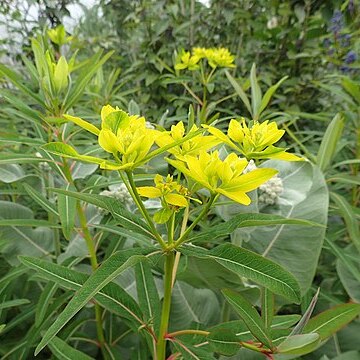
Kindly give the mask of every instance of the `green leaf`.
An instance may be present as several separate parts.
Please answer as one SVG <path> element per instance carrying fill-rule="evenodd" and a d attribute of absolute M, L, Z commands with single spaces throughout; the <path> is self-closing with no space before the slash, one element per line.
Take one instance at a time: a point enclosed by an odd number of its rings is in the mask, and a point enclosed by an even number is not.
<path fill-rule="evenodd" d="M 37 355 L 70 320 L 79 310 L 83 307 L 106 285 L 127 269 L 133 266 L 144 259 L 144 255 L 141 255 L 142 251 L 136 251 L 135 249 L 131 249 L 131 251 L 120 251 L 115 253 L 110 257 L 89 277 L 81 288 L 77 292 L 68 304 L 64 310 L 57 318 L 50 328 L 45 333 L 40 343 L 35 350 L 35 355 Z"/>
<path fill-rule="evenodd" d="M 27 304 L 28 304 L 31 302 L 27 299 L 18 299 L 14 300 L 7 301 L 0 303 L 0 310 L 6 309 L 8 308 L 15 307 Z"/>
<path fill-rule="evenodd" d="M 360 180 L 359 176 L 343 174 L 333 174 L 335 175 L 331 175 L 331 177 L 327 178 L 327 181 L 330 182 L 342 183 L 347 184 L 356 185 L 360 185 Z"/>
<path fill-rule="evenodd" d="M 48 283 L 47 283 L 38 300 L 36 307 L 35 320 L 35 326 L 39 327 L 40 325 L 43 321 L 45 316 L 48 309 L 49 304 L 53 296 L 58 288 L 58 284 L 50 282 Z"/>
<path fill-rule="evenodd" d="M 0 165 L 0 182 L 8 183 L 12 183 L 22 179 L 27 176 L 26 174 L 20 165 L 16 164 L 4 164 Z"/>
<path fill-rule="evenodd" d="M 136 328 L 144 325 L 142 318 L 142 313 L 139 307 L 133 298 L 123 289 L 115 283 L 108 284 L 94 296 L 95 300 L 104 308 L 120 316 L 133 321 L 136 325 Z M 22 263 L 38 272 L 40 276 L 50 281 L 52 281 L 64 288 L 78 291 L 89 278 L 89 275 L 70 269 L 66 267 L 35 258 L 23 257 L 19 257 Z"/>
<path fill-rule="evenodd" d="M 265 162 L 261 165 L 279 170 L 279 176 L 283 183 L 283 189 L 276 206 L 269 206 L 265 207 L 266 212 L 289 218 L 308 220 L 326 226 L 289 226 L 285 224 L 273 227 L 258 227 L 250 229 L 239 229 L 232 237 L 232 242 L 237 243 L 243 239 L 251 239 L 251 241 L 243 242 L 243 246 L 260 254 L 276 262 L 294 275 L 300 286 L 302 294 L 306 293 L 311 286 L 317 267 L 318 261 L 321 251 L 326 230 L 328 206 L 328 189 L 322 173 L 319 168 L 308 162 L 289 162 L 273 160 Z"/>
<path fill-rule="evenodd" d="M 58 193 L 58 210 L 61 224 L 63 233 L 66 239 L 70 241 L 70 237 L 75 225 L 75 221 L 77 201 L 75 198 L 61 193 Z M 65 190 L 69 191 L 69 189 L 74 190 L 74 186 L 68 184 Z"/>
<path fill-rule="evenodd" d="M 253 227 L 266 226 L 270 226 L 284 224 L 292 225 L 315 226 L 322 226 L 308 220 L 288 218 L 278 215 L 269 214 L 251 213 L 246 214 L 242 213 L 235 216 L 225 222 L 215 226 L 198 234 L 196 234 L 187 241 L 192 243 L 207 242 L 211 242 L 219 238 L 230 234 L 238 228 Z"/>
<path fill-rule="evenodd" d="M 47 159 L 41 158 L 38 157 L 34 155 L 24 154 L 9 153 L 3 152 L 0 156 L 0 164 L 11 164 L 15 163 L 19 164 L 26 163 L 32 163 L 48 161 Z"/>
<path fill-rule="evenodd" d="M 5 66 L 1 64 L 0 65 L 0 74 L 4 75 L 6 77 L 20 90 L 25 94 L 29 96 L 33 99 L 39 104 L 45 108 L 46 108 L 46 104 L 44 102 L 38 95 L 31 91 L 29 86 L 22 84 L 21 77 L 16 73 L 11 70 Z"/>
<path fill-rule="evenodd" d="M 176 281 L 174 284 L 172 294 L 170 320 L 171 318 L 170 331 L 175 331 L 179 329 L 186 329 L 190 327 L 192 323 L 201 323 L 205 325 L 213 324 L 219 321 L 219 313 L 220 303 L 215 293 L 208 289 L 197 289 L 182 281 Z"/>
<path fill-rule="evenodd" d="M 226 70 L 225 69 L 225 73 L 229 81 L 233 87 L 235 91 L 240 98 L 244 104 L 246 108 L 252 117 L 253 114 L 249 100 L 246 94 L 240 85 L 232 75 Z"/>
<path fill-rule="evenodd" d="M 310 303 L 297 325 L 295 326 L 290 335 L 297 335 L 302 333 L 304 328 L 308 322 L 312 314 L 318 299 L 320 291 L 320 287 L 318 289 L 310 302 Z"/>
<path fill-rule="evenodd" d="M 360 232 L 359 225 L 354 212 L 351 206 L 345 198 L 337 193 L 330 192 L 331 198 L 335 203 L 339 209 L 340 214 L 344 219 L 348 233 L 353 243 L 360 253 Z"/>
<path fill-rule="evenodd" d="M 264 288 L 263 287 L 261 294 L 261 316 L 264 322 L 265 326 L 268 330 L 271 326 L 273 317 L 275 312 L 274 301 L 274 295 L 268 289 Z"/>
<path fill-rule="evenodd" d="M 78 100 L 82 95 L 86 86 L 99 68 L 111 57 L 114 51 L 109 52 L 101 58 L 102 51 L 100 51 L 88 60 L 86 65 L 78 76 L 75 86 L 71 90 L 65 102 L 64 107 L 64 112 L 67 112 Z"/>
<path fill-rule="evenodd" d="M 6 226 L 27 227 L 42 227 L 40 226 L 49 227 L 53 227 L 57 225 L 52 223 L 46 220 L 28 219 L 1 219 L 0 222 L 0 227 L 2 226 Z"/>
<path fill-rule="evenodd" d="M 351 95 L 356 102 L 360 105 L 360 87 L 358 84 L 347 77 L 344 77 L 341 82 L 341 84 L 346 91 Z"/>
<path fill-rule="evenodd" d="M 255 118 L 259 118 L 262 112 L 265 110 L 269 103 L 272 97 L 278 88 L 288 77 L 289 76 L 286 76 L 281 79 L 274 85 L 269 88 L 264 95 L 261 101 L 260 107 L 255 115 Z"/>
<path fill-rule="evenodd" d="M 67 144 L 61 143 L 63 142 L 51 142 L 53 143 L 49 143 L 42 146 L 42 149 L 58 156 L 67 158 L 74 159 L 81 161 L 93 163 L 100 165 L 104 163 L 106 161 L 96 157 L 84 155 L 79 154 L 73 147 Z"/>
<path fill-rule="evenodd" d="M 32 199 L 36 202 L 45 210 L 50 213 L 51 213 L 56 216 L 60 216 L 56 209 L 54 204 L 52 203 L 47 199 L 39 192 L 29 185 L 27 184 L 23 184 L 23 186 L 25 190 Z"/>
<path fill-rule="evenodd" d="M 58 337 L 54 337 L 50 343 L 49 344 L 50 349 L 57 359 L 62 360 L 93 360 L 93 358 L 74 348 L 69 345 L 64 341 Z"/>
<path fill-rule="evenodd" d="M 210 347 L 213 351 L 226 356 L 231 356 L 236 354 L 240 348 L 240 344 L 239 340 L 235 334 L 230 331 L 224 330 L 219 329 L 211 332 L 206 338 L 209 343 Z"/>
<path fill-rule="evenodd" d="M 297 303 L 300 303 L 300 291 L 298 283 L 293 276 L 279 265 L 253 252 L 231 244 L 223 244 L 209 251 L 193 246 L 184 246 L 179 250 L 186 255 L 213 259 L 229 270 L 239 275 L 255 282 L 267 288 L 276 294 L 281 295 Z"/>
<path fill-rule="evenodd" d="M 354 319 L 360 314 L 360 304 L 352 304 L 343 304 L 329 309 L 321 313 L 309 320 L 303 331 L 305 333 L 317 333 L 320 335 L 320 339 L 323 340 L 328 338 L 338 331 Z"/>
<path fill-rule="evenodd" d="M 265 345 L 270 349 L 272 348 L 272 344 L 270 335 L 263 322 L 259 314 L 253 306 L 244 298 L 239 294 L 231 290 L 227 289 L 225 290 L 221 290 L 226 299 L 233 307 L 239 315 L 246 325 L 254 337 L 260 341 L 261 343 Z"/>
<path fill-rule="evenodd" d="M 142 261 L 135 265 L 135 272 L 136 282 L 137 296 L 140 308 L 142 309 L 144 314 L 146 323 L 151 324 L 152 322 L 155 333 L 158 333 L 160 325 L 161 310 L 161 306 L 159 296 L 151 269 L 148 261 Z"/>
<path fill-rule="evenodd" d="M 133 231 L 148 236 L 146 237 L 154 238 L 147 224 L 125 208 L 122 203 L 117 200 L 116 199 L 100 195 L 92 194 L 87 194 L 59 189 L 51 188 L 51 191 L 62 194 L 70 196 L 79 200 L 81 200 L 99 207 L 108 211 L 112 214 L 115 219 L 119 221 L 119 225 Z"/>
<path fill-rule="evenodd" d="M 312 333 L 310 334 L 292 335 L 285 340 L 277 347 L 277 351 L 282 354 L 303 355 L 307 354 L 315 350 L 318 346 L 320 342 L 320 336 L 316 333 Z"/>
<path fill-rule="evenodd" d="M 259 112 L 262 100 L 262 94 L 256 75 L 256 65 L 257 64 L 253 63 L 250 74 L 251 92 L 251 98 L 252 110 L 253 120 L 258 120 L 257 115 Z"/>
<path fill-rule="evenodd" d="M 326 130 L 319 148 L 317 156 L 317 163 L 321 170 L 324 171 L 328 168 L 335 154 L 337 146 L 342 135 L 343 130 L 344 126 L 344 117 L 339 113 L 335 115 L 335 116 L 328 126 Z"/>

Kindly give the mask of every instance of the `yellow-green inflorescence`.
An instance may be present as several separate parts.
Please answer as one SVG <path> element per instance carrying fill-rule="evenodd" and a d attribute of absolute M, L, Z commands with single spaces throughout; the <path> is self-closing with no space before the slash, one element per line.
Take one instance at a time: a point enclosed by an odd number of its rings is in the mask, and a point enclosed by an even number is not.
<path fill-rule="evenodd" d="M 183 50 L 180 53 L 177 57 L 176 62 L 174 66 L 176 70 L 183 70 L 187 69 L 191 71 L 196 70 L 200 68 L 199 64 L 202 59 L 206 60 L 212 69 L 219 68 L 230 68 L 235 67 L 234 61 L 235 59 L 234 55 L 232 55 L 228 49 L 224 48 L 204 48 L 194 47 L 191 52 Z"/>
<path fill-rule="evenodd" d="M 170 155 L 165 160 L 176 169 L 179 175 L 176 182 L 171 174 L 164 178 L 159 175 L 155 175 L 155 186 L 137 187 L 138 196 L 149 198 L 160 198 L 163 207 L 166 211 L 158 215 L 155 221 L 160 222 L 166 221 L 173 212 L 189 206 L 189 200 L 196 200 L 191 198 L 189 190 L 180 183 L 181 174 L 187 179 L 192 181 L 192 189 L 206 188 L 213 198 L 222 195 L 238 203 L 246 205 L 250 204 L 250 198 L 247 193 L 258 188 L 276 174 L 277 170 L 266 168 L 258 168 L 248 172 L 244 172 L 250 159 L 272 158 L 290 161 L 303 160 L 295 155 L 289 153 L 283 148 L 273 146 L 284 135 L 284 130 L 279 130 L 276 123 L 267 121 L 254 123 L 250 128 L 244 119 L 236 120 L 231 120 L 226 134 L 215 127 L 205 125 L 201 129 L 194 125 L 186 132 L 183 122 L 173 125 L 169 131 L 162 131 L 147 128 L 145 117 L 130 115 L 118 108 L 107 105 L 101 109 L 101 129 L 80 118 L 69 115 L 64 115 L 65 120 L 73 122 L 98 137 L 98 143 L 103 150 L 113 156 L 110 160 L 79 154 L 72 146 L 61 143 L 50 143 L 44 146 L 46 150 L 61 156 L 98 164 L 101 168 L 122 171 L 128 173 L 145 164 L 154 157 L 166 152 Z M 225 159 L 221 158 L 217 148 L 224 145 L 235 151 L 229 154 Z"/>

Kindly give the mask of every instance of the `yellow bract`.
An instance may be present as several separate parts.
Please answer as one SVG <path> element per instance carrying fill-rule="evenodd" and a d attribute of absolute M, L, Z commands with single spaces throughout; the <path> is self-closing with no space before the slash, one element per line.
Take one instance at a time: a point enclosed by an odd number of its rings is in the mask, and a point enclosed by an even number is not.
<path fill-rule="evenodd" d="M 200 155 L 195 157 L 191 156 L 185 156 L 183 161 L 177 160 L 166 160 L 172 165 L 183 173 L 197 182 L 209 190 L 213 194 L 221 194 L 241 204 L 248 205 L 251 201 L 249 197 L 246 193 L 251 191 L 257 188 L 268 180 L 278 172 L 276 170 L 267 168 L 257 169 L 242 175 L 243 171 L 246 167 L 248 163 L 245 159 L 239 159 L 237 155 L 233 153 L 227 156 L 226 160 L 221 160 L 217 151 L 209 154 L 203 151 Z"/>
<path fill-rule="evenodd" d="M 285 132 L 284 130 L 279 130 L 275 122 L 264 121 L 263 123 L 256 122 L 250 129 L 247 125 L 244 118 L 239 121 L 235 120 L 231 120 L 228 129 L 227 136 L 220 130 L 212 126 L 203 125 L 209 132 L 220 140 L 228 145 L 233 149 L 239 152 L 248 159 L 259 159 L 272 158 L 289 161 L 301 161 L 303 159 L 293 154 L 287 153 L 286 149 L 273 146 L 273 144 L 280 140 Z"/>
<path fill-rule="evenodd" d="M 195 70 L 199 68 L 198 61 L 199 63 L 200 58 L 196 56 L 190 54 L 190 52 L 182 51 L 182 52 L 178 58 L 174 68 L 177 70 L 182 70 L 184 69 Z"/>
<path fill-rule="evenodd" d="M 226 67 L 230 68 L 235 67 L 234 61 L 235 57 L 230 53 L 228 49 L 224 48 L 213 48 L 211 49 L 207 49 L 206 52 L 206 57 L 210 66 L 213 68 L 220 67 Z"/>
<path fill-rule="evenodd" d="M 175 156 L 181 160 L 184 155 L 190 155 L 194 156 L 199 154 L 201 150 L 202 151 L 206 151 L 217 145 L 222 142 L 213 136 L 204 136 L 200 134 L 184 142 L 180 145 L 175 146 L 167 151 Z M 156 137 L 155 141 L 158 146 L 161 147 L 169 145 L 177 141 L 182 139 L 185 135 L 185 129 L 184 125 L 181 120 L 178 124 L 171 126 L 171 131 L 161 133 Z M 193 125 L 188 134 L 198 131 L 197 125 Z"/>
<path fill-rule="evenodd" d="M 182 69 L 196 70 L 199 68 L 199 64 L 198 64 L 201 59 L 206 59 L 209 65 L 214 69 L 218 67 L 226 67 L 230 68 L 235 67 L 234 61 L 235 57 L 230 52 L 227 48 L 206 48 L 194 47 L 191 54 L 189 51 L 182 51 L 177 60 L 175 67 L 176 70 L 184 70 Z"/>
<path fill-rule="evenodd" d="M 64 118 L 75 123 L 90 132 L 98 136 L 99 145 L 107 152 L 112 153 L 117 162 L 117 166 L 106 167 L 109 169 L 118 169 L 127 170 L 139 165 L 148 154 L 153 144 L 155 139 L 158 135 L 157 131 L 146 128 L 146 118 L 128 114 L 117 107 L 114 108 L 108 104 L 101 109 L 101 130 L 92 124 L 80 118 L 64 114 Z"/>
<path fill-rule="evenodd" d="M 164 179 L 161 175 L 156 175 L 154 180 L 155 184 L 155 187 L 148 186 L 136 188 L 140 196 L 150 198 L 161 198 L 166 204 L 171 205 L 177 207 L 184 207 L 188 206 L 188 201 L 186 197 L 189 193 L 187 189 L 175 181 L 173 181 L 173 177 L 169 175 Z"/>

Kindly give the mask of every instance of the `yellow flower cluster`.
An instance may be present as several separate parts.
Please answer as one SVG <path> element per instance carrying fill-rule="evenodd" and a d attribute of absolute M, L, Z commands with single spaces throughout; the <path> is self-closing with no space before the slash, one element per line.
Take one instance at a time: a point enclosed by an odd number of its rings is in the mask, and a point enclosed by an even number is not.
<path fill-rule="evenodd" d="M 102 108 L 101 115 L 101 129 L 80 118 L 64 114 L 65 119 L 78 125 L 97 136 L 99 144 L 105 151 L 113 155 L 114 160 L 105 160 L 96 157 L 78 154 L 75 149 L 68 145 L 61 143 L 53 143 L 45 145 L 45 149 L 58 155 L 98 164 L 104 169 L 119 170 L 128 172 L 144 164 L 156 156 L 168 152 L 172 158 L 165 159 L 185 176 L 194 180 L 197 188 L 205 188 L 209 190 L 212 196 L 223 195 L 239 203 L 247 205 L 251 202 L 247 193 L 257 188 L 267 181 L 277 173 L 275 169 L 260 168 L 244 173 L 250 159 L 274 158 L 291 161 L 303 160 L 295 155 L 287 153 L 285 149 L 272 146 L 283 136 L 284 131 L 278 129 L 276 123 L 267 121 L 255 124 L 249 128 L 244 119 L 231 121 L 226 135 L 215 127 L 206 125 L 200 129 L 194 125 L 187 133 L 182 122 L 172 126 L 170 131 L 161 131 L 147 128 L 145 118 L 137 116 L 131 116 L 118 108 L 107 105 Z M 161 222 L 168 218 L 176 209 L 188 206 L 190 192 L 169 175 L 165 179 L 159 175 L 155 175 L 155 187 L 148 186 L 137 188 L 140 196 L 151 198 L 160 198 L 162 202 L 164 211 L 159 213 L 157 221 Z M 211 150 L 221 144 L 225 144 L 246 158 L 241 158 L 235 153 L 231 153 L 223 160 L 220 156 L 218 151 Z M 159 149 L 151 150 L 156 144 Z M 204 135 L 205 130 L 211 135 Z"/>
<path fill-rule="evenodd" d="M 229 50 L 225 48 L 202 48 L 196 47 L 192 49 L 192 52 L 183 50 L 178 57 L 175 66 L 175 70 L 182 70 L 186 69 L 191 70 L 196 70 L 200 67 L 199 64 L 200 60 L 206 59 L 209 65 L 214 69 L 220 67 L 225 67 L 230 68 L 235 67 L 234 61 L 235 57 L 231 54 Z"/>

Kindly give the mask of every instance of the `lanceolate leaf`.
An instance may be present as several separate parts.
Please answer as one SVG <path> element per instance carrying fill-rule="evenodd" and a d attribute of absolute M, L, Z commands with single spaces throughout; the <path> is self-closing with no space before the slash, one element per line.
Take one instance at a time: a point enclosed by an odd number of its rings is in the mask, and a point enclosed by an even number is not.
<path fill-rule="evenodd" d="M 76 208 L 76 204 L 77 200 L 73 197 L 60 193 L 58 196 L 58 210 L 62 227 L 63 233 L 66 239 L 70 240 L 71 233 L 74 227 L 75 223 Z M 70 185 L 68 185 L 66 190 L 70 190 Z"/>
<path fill-rule="evenodd" d="M 148 261 L 142 261 L 135 265 L 136 286 L 137 290 L 138 300 L 140 307 L 143 311 L 146 318 L 146 322 L 154 324 L 153 328 L 157 334 L 159 329 L 160 324 L 161 308 L 160 301 L 153 275 Z"/>
<path fill-rule="evenodd" d="M 272 348 L 271 338 L 259 314 L 253 306 L 244 298 L 239 294 L 231 290 L 226 289 L 222 291 L 222 292 L 226 299 L 233 307 L 240 316 L 254 337 L 256 338 L 270 349 Z"/>
<path fill-rule="evenodd" d="M 325 133 L 320 146 L 317 156 L 317 163 L 322 171 L 326 170 L 328 166 L 332 160 L 335 153 L 338 142 L 341 137 L 343 131 L 344 125 L 344 119 L 341 114 L 337 114 L 328 126 Z"/>
<path fill-rule="evenodd" d="M 277 351 L 282 354 L 303 355 L 307 354 L 311 352 L 317 348 L 320 342 L 320 337 L 316 332 L 311 334 L 294 335 L 289 337 L 284 341 L 277 347 Z"/>
<path fill-rule="evenodd" d="M 340 213 L 344 219 L 349 235 L 352 241 L 360 253 L 360 233 L 359 224 L 357 220 L 354 212 L 351 206 L 346 199 L 342 196 L 336 193 L 332 192 L 331 194 L 331 199 L 335 202 L 339 209 Z"/>
<path fill-rule="evenodd" d="M 307 220 L 296 219 L 286 218 L 282 216 L 270 214 L 249 213 L 247 214 L 240 214 L 235 216 L 229 220 L 224 223 L 215 226 L 198 234 L 196 234 L 187 241 L 192 243 L 199 242 L 210 242 L 215 240 L 220 237 L 225 236 L 231 233 L 238 228 L 250 227 L 267 226 L 286 224 L 291 225 L 318 226 L 322 226 Z"/>
<path fill-rule="evenodd" d="M 39 345 L 37 347 L 35 352 L 36 356 L 70 320 L 79 310 L 83 307 L 106 285 L 127 269 L 133 266 L 144 259 L 143 253 L 144 251 L 133 249 L 116 252 L 109 258 L 89 277 L 81 288 L 77 292 L 57 319 L 47 331 Z"/>
<path fill-rule="evenodd" d="M 305 333 L 319 333 L 321 340 L 328 338 L 343 327 L 350 322 L 360 314 L 360 304 L 354 304 L 345 304 L 334 307 L 321 313 L 309 320 L 303 331 Z"/>
<path fill-rule="evenodd" d="M 213 331 L 207 336 L 207 340 L 212 350 L 218 353 L 229 356 L 235 355 L 240 348 L 240 344 L 239 340 L 235 334 L 230 331 L 220 329 Z"/>
<path fill-rule="evenodd" d="M 289 76 L 286 76 L 281 79 L 274 85 L 269 88 L 264 95 L 261 101 L 260 107 L 258 111 L 255 115 L 256 118 L 260 117 L 261 113 L 265 110 L 269 103 L 272 97 L 278 88 L 288 77 Z"/>
<path fill-rule="evenodd" d="M 120 225 L 131 230 L 145 235 L 149 237 L 154 238 L 147 224 L 132 213 L 125 209 L 125 207 L 116 199 L 104 196 L 92 194 L 87 194 L 70 191 L 59 189 L 51 189 L 52 191 L 73 197 L 86 202 L 107 210 L 113 215 L 116 220 L 118 220 Z"/>
<path fill-rule="evenodd" d="M 193 246 L 185 246 L 180 250 L 186 255 L 204 258 L 209 258 L 213 259 L 229 270 L 241 276 L 249 279 L 267 288 L 274 293 L 285 297 L 295 302 L 300 302 L 300 290 L 298 284 L 293 276 L 279 265 L 253 252 L 237 246 L 228 243 L 219 246 L 208 252 L 202 248 Z"/>
<path fill-rule="evenodd" d="M 54 205 L 40 193 L 29 185 L 27 184 L 23 184 L 25 190 L 33 200 L 37 202 L 42 208 L 56 216 L 60 216 L 56 209 Z"/>
<path fill-rule="evenodd" d="M 138 327 L 143 325 L 142 317 L 142 313 L 139 307 L 133 298 L 129 294 L 116 284 L 110 283 L 98 292 L 94 297 L 97 302 L 106 309 L 121 316 L 134 321 Z M 75 290 L 79 290 L 90 277 L 86 274 L 70 269 L 66 267 L 35 258 L 21 257 L 21 261 L 27 266 L 39 272 L 40 276 L 48 280 L 53 281 L 60 286 L 67 289 Z"/>
<path fill-rule="evenodd" d="M 49 344 L 50 349 L 57 359 L 62 360 L 93 360 L 93 358 L 74 348 L 69 345 L 64 341 L 58 337 L 54 337 L 50 343 Z"/>

